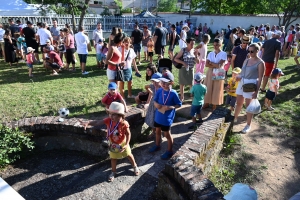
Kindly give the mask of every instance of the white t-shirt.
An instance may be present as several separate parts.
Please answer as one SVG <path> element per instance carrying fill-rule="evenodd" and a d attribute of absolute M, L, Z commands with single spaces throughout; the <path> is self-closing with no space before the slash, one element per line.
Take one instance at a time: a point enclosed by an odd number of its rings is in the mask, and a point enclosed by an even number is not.
<path fill-rule="evenodd" d="M 77 46 L 77 51 L 75 51 L 79 54 L 88 54 L 88 50 L 87 46 L 90 42 L 88 36 L 86 35 L 82 32 L 79 32 L 75 34 L 75 39 Z"/>
<path fill-rule="evenodd" d="M 98 43 L 96 45 L 96 54 L 101 54 L 102 52 L 101 53 L 102 48 L 102 45 Z"/>
<path fill-rule="evenodd" d="M 37 33 L 39 35 L 40 41 L 40 45 L 46 45 L 46 43 L 47 39 L 51 39 L 52 37 L 51 32 L 46 29 L 42 28 L 38 30 Z"/>
<path fill-rule="evenodd" d="M 5 31 L 5 30 L 1 28 L 0 29 L 0 41 L 3 42 L 4 40 L 3 35 L 4 37 Z"/>
<path fill-rule="evenodd" d="M 271 31 L 266 31 L 265 35 L 267 40 L 271 39 L 273 34 L 273 32 Z"/>
<path fill-rule="evenodd" d="M 221 51 L 217 54 L 216 55 L 215 51 L 213 51 L 209 53 L 207 59 L 208 60 L 211 62 L 216 63 L 218 63 L 222 60 L 226 61 L 227 59 L 227 53 L 223 51 Z"/>
<path fill-rule="evenodd" d="M 127 60 L 125 62 L 124 70 L 125 69 L 133 68 L 132 67 L 132 61 L 135 59 L 136 55 L 136 54 L 132 48 L 129 48 L 127 51 L 125 48 L 124 57 L 125 60 L 127 57 Z M 122 48 L 120 47 L 117 49 L 121 52 L 122 52 Z M 127 54 L 128 55 L 128 59 L 127 56 Z M 128 54 L 129 53 L 129 56 Z"/>

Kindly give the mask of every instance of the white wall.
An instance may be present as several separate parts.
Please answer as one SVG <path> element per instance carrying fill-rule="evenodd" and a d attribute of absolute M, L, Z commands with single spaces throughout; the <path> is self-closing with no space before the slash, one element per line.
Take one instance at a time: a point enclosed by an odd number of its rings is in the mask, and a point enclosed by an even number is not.
<path fill-rule="evenodd" d="M 227 16 L 205 15 L 194 15 L 190 16 L 193 18 L 198 18 L 196 23 L 197 27 L 201 22 L 203 26 L 205 22 L 209 26 L 214 33 L 217 30 L 226 29 L 228 24 L 230 24 L 232 28 L 233 27 L 240 26 L 245 29 L 247 29 L 252 25 L 257 26 L 261 24 L 265 24 L 268 23 L 271 25 L 277 25 L 279 22 L 279 18 L 276 16 Z M 177 22 L 183 21 L 189 17 L 189 15 L 187 14 L 175 14 L 163 13 L 159 13 L 159 17 L 160 16 L 166 19 L 166 21 L 170 21 L 170 22 L 175 24 Z M 300 19 L 297 20 L 297 21 L 292 24 L 300 23 Z"/>

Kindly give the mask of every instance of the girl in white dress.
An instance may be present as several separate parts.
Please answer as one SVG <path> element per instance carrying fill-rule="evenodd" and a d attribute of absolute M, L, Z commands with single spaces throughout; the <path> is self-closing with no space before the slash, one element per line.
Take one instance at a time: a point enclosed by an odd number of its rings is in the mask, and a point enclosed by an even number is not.
<path fill-rule="evenodd" d="M 179 45 L 180 49 L 187 47 L 186 41 L 187 37 L 187 32 L 189 31 L 189 27 L 185 25 L 182 27 L 182 28 L 180 36 L 181 39 L 179 41 Z"/>

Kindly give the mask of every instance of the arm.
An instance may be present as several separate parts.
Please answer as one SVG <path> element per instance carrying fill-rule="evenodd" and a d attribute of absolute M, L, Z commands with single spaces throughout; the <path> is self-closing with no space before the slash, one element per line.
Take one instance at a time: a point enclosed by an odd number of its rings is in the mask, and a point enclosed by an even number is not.
<path fill-rule="evenodd" d="M 160 109 L 162 108 L 162 105 L 158 103 L 155 101 L 154 100 L 154 104 L 155 108 Z"/>
<path fill-rule="evenodd" d="M 106 64 L 115 65 L 119 63 L 112 62 L 111 59 L 113 55 L 114 49 L 110 46 L 108 50 L 106 61 Z"/>
<path fill-rule="evenodd" d="M 135 59 L 133 59 L 132 64 L 134 68 L 134 69 L 138 74 L 139 72 L 138 67 L 137 67 Z"/>
<path fill-rule="evenodd" d="M 206 67 L 213 68 L 220 68 L 224 65 L 225 61 L 226 60 L 222 60 L 218 63 L 214 63 L 207 59 L 206 62 Z"/>
<path fill-rule="evenodd" d="M 171 34 L 173 34 L 173 36 L 172 39 L 173 37 L 172 46 L 174 46 L 176 37 L 176 32 L 175 31 Z"/>
<path fill-rule="evenodd" d="M 261 57 L 263 57 L 264 52 L 264 48 L 262 48 Z M 277 51 L 276 50 L 276 52 L 277 52 Z M 276 55 L 275 54 L 275 56 L 276 56 Z M 277 60 L 278 62 L 278 59 Z M 277 62 L 276 63 L 277 65 Z"/>
<path fill-rule="evenodd" d="M 154 44 L 155 44 L 157 40 L 157 36 L 155 35 L 154 34 L 153 40 Z"/>
<path fill-rule="evenodd" d="M 275 68 L 277 68 L 279 56 L 280 54 L 279 50 L 276 50 L 275 57 L 274 69 Z"/>
<path fill-rule="evenodd" d="M 232 54 L 231 64 L 232 68 L 233 70 L 234 68 L 234 62 L 236 58 L 236 54 Z"/>
<path fill-rule="evenodd" d="M 66 46 L 70 46 L 70 39 L 68 35 L 66 37 Z"/>
<path fill-rule="evenodd" d="M 122 96 L 121 101 L 121 102 L 124 106 L 125 110 L 125 112 L 128 112 L 128 109 L 125 101 Z"/>
<path fill-rule="evenodd" d="M 146 85 L 145 88 L 149 94 L 148 97 L 147 102 L 146 100 L 146 104 L 149 104 L 153 96 L 153 91 L 150 89 L 150 85 Z"/>
<path fill-rule="evenodd" d="M 181 64 L 185 66 L 186 67 L 187 67 L 187 63 L 183 61 L 180 59 L 178 58 L 181 58 L 183 55 L 183 50 L 181 50 L 174 59 L 176 62 Z"/>
<path fill-rule="evenodd" d="M 265 73 L 265 66 L 264 62 L 263 62 L 259 64 L 258 69 L 258 77 L 259 75 L 257 85 L 257 91 L 254 92 L 252 96 L 252 99 L 256 99 L 258 94 L 259 88 L 260 88 L 264 73 Z"/>
<path fill-rule="evenodd" d="M 95 49 L 96 47 L 96 43 L 97 45 L 96 40 L 96 31 L 94 29 L 93 33 L 93 37 L 92 38 L 94 39 L 92 39 L 94 47 Z"/>
<path fill-rule="evenodd" d="M 105 123 L 104 122 L 103 120 L 97 120 L 85 122 L 81 121 L 83 120 L 78 120 L 80 123 L 80 125 L 84 126 L 84 129 L 85 131 L 88 126 L 101 126 Z"/>
<path fill-rule="evenodd" d="M 127 146 L 128 146 L 131 139 L 131 133 L 129 128 L 127 126 L 125 134 L 126 136 L 126 143 L 123 147 L 120 152 L 122 152 L 126 150 Z"/>
<path fill-rule="evenodd" d="M 202 46 L 204 46 L 200 43 L 199 45 L 194 48 L 196 49 L 202 48 Z"/>

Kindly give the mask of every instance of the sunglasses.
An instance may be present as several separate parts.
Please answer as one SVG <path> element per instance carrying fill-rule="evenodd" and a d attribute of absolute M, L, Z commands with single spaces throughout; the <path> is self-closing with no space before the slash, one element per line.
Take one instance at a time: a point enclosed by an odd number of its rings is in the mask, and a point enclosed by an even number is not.
<path fill-rule="evenodd" d="M 246 52 L 251 53 L 255 53 L 255 51 L 249 50 Z"/>

